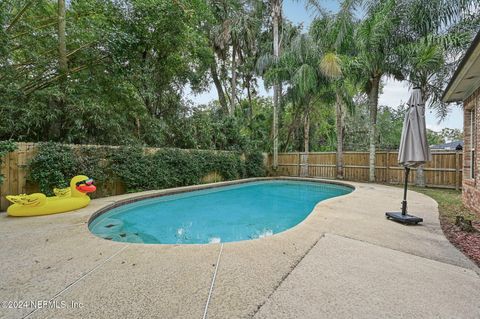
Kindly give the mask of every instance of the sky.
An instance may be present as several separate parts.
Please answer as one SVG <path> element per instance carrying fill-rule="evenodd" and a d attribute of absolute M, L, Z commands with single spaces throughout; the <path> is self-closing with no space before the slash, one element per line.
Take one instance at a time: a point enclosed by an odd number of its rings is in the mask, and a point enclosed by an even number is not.
<path fill-rule="evenodd" d="M 407 101 L 410 93 L 408 83 L 385 78 L 383 82 L 383 91 L 379 98 L 379 105 L 384 105 L 395 108 Z M 451 110 L 449 114 L 441 123 L 436 116 L 434 111 L 427 109 L 426 114 L 426 120 L 427 128 L 431 129 L 435 131 L 439 131 L 444 128 L 454 128 L 463 129 L 463 112 L 461 108 L 451 104 Z M 303 24 L 304 30 L 306 30 L 315 16 L 314 10 L 307 11 L 304 5 L 305 1 L 299 0 L 284 0 L 283 7 L 283 12 L 286 18 L 296 24 Z M 212 86 L 208 92 L 192 97 L 195 104 L 205 104 L 218 98 L 215 88 Z M 324 9 L 335 13 L 339 7 L 338 1 L 324 0 L 321 3 Z M 264 89 L 261 81 L 259 81 L 260 95 L 272 96 L 272 92 Z"/>

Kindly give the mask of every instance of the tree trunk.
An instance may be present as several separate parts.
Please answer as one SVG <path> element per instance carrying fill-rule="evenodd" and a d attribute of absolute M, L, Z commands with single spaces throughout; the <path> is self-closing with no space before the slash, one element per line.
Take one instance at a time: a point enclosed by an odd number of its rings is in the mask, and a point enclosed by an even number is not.
<path fill-rule="evenodd" d="M 301 118 L 300 112 L 295 112 L 293 120 L 289 126 L 287 137 L 286 139 L 284 148 L 284 152 L 287 152 L 288 150 L 289 145 L 295 130 L 297 129 L 300 124 Z"/>
<path fill-rule="evenodd" d="M 300 159 L 300 175 L 301 177 L 305 177 L 309 175 L 309 167 L 308 163 L 309 159 L 308 160 L 309 154 L 309 145 L 310 123 L 309 111 L 308 107 L 305 111 L 304 118 L 304 154 L 301 154 Z"/>
<path fill-rule="evenodd" d="M 57 123 L 58 123 L 58 127 L 53 126 L 52 129 L 53 135 L 61 135 L 57 137 L 59 137 L 63 139 L 66 135 L 64 131 L 66 125 L 66 103 L 67 87 L 68 65 L 66 43 L 66 21 L 65 19 L 66 15 L 65 0 L 58 0 L 58 28 L 57 33 L 58 39 L 58 62 L 59 84 L 61 93 L 58 99 L 58 108 L 60 111 L 60 118 Z"/>
<path fill-rule="evenodd" d="M 237 47 L 233 46 L 232 53 L 232 67 L 231 74 L 232 72 L 231 85 L 231 102 L 230 113 L 231 115 L 235 113 L 236 103 L 236 94 L 237 76 L 237 72 L 236 67 L 237 69 L 236 52 L 236 48 Z"/>
<path fill-rule="evenodd" d="M 369 153 L 369 182 L 375 182 L 375 160 L 376 152 L 377 118 L 378 102 L 379 88 L 381 76 L 377 75 L 371 79 L 371 86 L 370 91 L 368 95 L 369 108 L 370 116 L 369 139 L 370 144 Z"/>
<path fill-rule="evenodd" d="M 231 104 L 231 98 L 229 89 L 227 83 L 228 85 L 228 72 L 225 61 L 221 61 L 219 62 L 220 66 L 220 71 L 219 82 L 223 90 L 226 101 L 227 113 L 225 114 L 229 114 L 229 108 Z"/>
<path fill-rule="evenodd" d="M 337 179 L 343 179 L 344 177 L 343 168 L 344 170 L 343 163 L 343 147 L 344 139 L 343 135 L 344 131 L 344 126 L 343 107 L 341 97 L 338 91 L 336 94 L 336 122 L 337 140 L 336 163 L 336 175 Z"/>
<path fill-rule="evenodd" d="M 226 98 L 223 89 L 221 82 L 218 76 L 218 75 L 215 63 L 210 66 L 211 75 L 217 91 L 219 102 L 222 108 L 227 115 L 228 113 L 228 107 Z"/>
<path fill-rule="evenodd" d="M 249 79 L 246 83 L 247 94 L 249 105 L 249 120 L 252 121 L 254 115 L 254 111 L 252 101 L 251 85 Z"/>
<path fill-rule="evenodd" d="M 309 112 L 307 109 L 305 114 L 304 121 L 304 152 L 307 153 L 309 152 L 309 143 L 310 125 L 310 121 Z"/>
<path fill-rule="evenodd" d="M 62 76 L 63 81 L 65 81 L 65 78 L 68 72 L 68 66 L 66 46 L 66 24 L 65 17 L 66 13 L 65 4 L 65 0 L 58 0 L 58 52 L 59 72 Z"/>
<path fill-rule="evenodd" d="M 278 165 L 278 111 L 281 92 L 280 91 L 280 87 L 278 83 L 275 83 L 273 87 L 274 94 L 273 101 L 273 121 L 272 125 L 273 137 L 273 169 L 277 169 Z M 280 54 L 280 49 L 279 26 L 281 14 L 281 0 L 272 0 L 273 39 L 273 46 L 274 56 L 277 60 Z"/>

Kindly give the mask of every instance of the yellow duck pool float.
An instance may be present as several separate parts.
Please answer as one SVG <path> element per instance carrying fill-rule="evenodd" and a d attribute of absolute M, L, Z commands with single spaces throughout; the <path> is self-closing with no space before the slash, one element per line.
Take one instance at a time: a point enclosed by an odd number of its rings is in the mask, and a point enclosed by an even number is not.
<path fill-rule="evenodd" d="M 7 212 L 9 216 L 35 216 L 53 214 L 65 212 L 78 209 L 85 207 L 89 204 L 90 199 L 87 193 L 95 192 L 96 188 L 93 184 L 93 180 L 83 175 L 73 177 L 70 183 L 70 187 L 62 189 L 54 189 L 55 196 L 49 197 L 42 193 L 36 193 L 29 195 L 23 194 L 14 196 L 10 195 L 5 197 L 14 204 L 8 207 Z"/>

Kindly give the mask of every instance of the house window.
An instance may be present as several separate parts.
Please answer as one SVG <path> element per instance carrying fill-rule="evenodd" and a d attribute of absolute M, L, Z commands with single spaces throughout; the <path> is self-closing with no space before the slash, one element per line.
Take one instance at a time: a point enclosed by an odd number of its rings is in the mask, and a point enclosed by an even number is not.
<path fill-rule="evenodd" d="M 477 136 L 476 127 L 476 105 L 475 105 L 470 112 L 470 118 L 471 122 L 470 129 L 470 145 L 471 157 L 470 174 L 470 178 L 475 179 L 475 172 L 476 154 L 475 150 L 476 142 L 476 134 Z"/>

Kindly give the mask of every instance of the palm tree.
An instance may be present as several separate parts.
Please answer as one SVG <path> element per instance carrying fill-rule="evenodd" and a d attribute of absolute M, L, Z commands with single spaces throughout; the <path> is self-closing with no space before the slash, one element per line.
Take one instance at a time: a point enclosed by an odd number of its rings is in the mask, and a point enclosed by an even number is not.
<path fill-rule="evenodd" d="M 376 126 L 379 94 L 381 81 L 385 75 L 392 75 L 398 79 L 402 79 L 396 60 L 396 56 L 395 49 L 398 44 L 398 39 L 396 35 L 400 21 L 396 9 L 396 1 L 392 0 L 384 1 L 372 1 L 367 8 L 367 15 L 357 28 L 355 37 L 357 41 L 358 54 L 354 61 L 359 76 L 363 79 L 365 92 L 367 92 L 370 116 L 369 137 L 369 182 L 375 182 L 375 162 L 377 131 Z"/>
<path fill-rule="evenodd" d="M 302 115 L 304 132 L 304 143 L 303 152 L 309 152 L 310 115 L 309 114 L 312 99 L 315 93 L 315 90 L 318 85 L 318 73 L 315 67 L 315 45 L 311 38 L 306 33 L 296 37 L 290 46 L 286 48 L 280 57 L 279 62 L 279 76 L 288 81 L 289 85 L 287 96 L 288 98 Z"/>
<path fill-rule="evenodd" d="M 280 33 L 280 27 L 282 24 L 282 12 L 283 0 L 269 0 L 270 5 L 271 9 L 272 23 L 273 39 L 273 56 L 274 60 L 278 60 L 280 56 L 281 52 Z M 278 166 L 278 112 L 280 107 L 281 95 L 282 97 L 281 83 L 276 82 L 273 86 L 273 121 L 272 125 L 273 141 L 273 159 L 272 168 L 275 170 Z M 307 6 L 311 6 L 319 9 L 318 1 L 316 0 L 304 0 Z"/>
<path fill-rule="evenodd" d="M 441 102 L 441 96 L 443 92 L 443 85 L 447 82 L 447 78 L 456 67 L 462 52 L 467 48 L 477 31 L 480 20 L 480 2 L 472 0 L 434 0 L 426 2 L 415 0 L 411 0 L 408 9 L 403 12 L 405 21 L 404 32 L 406 40 L 404 44 L 400 46 L 398 51 L 405 67 L 403 70 L 406 80 L 410 82 L 412 86 L 417 86 L 421 88 L 425 102 L 430 101 L 429 105 L 438 111 L 439 117 L 444 117 L 447 111 L 446 104 Z"/>
<path fill-rule="evenodd" d="M 407 41 L 399 47 L 399 54 L 403 61 L 405 78 L 415 87 L 420 87 L 425 104 L 430 101 L 429 106 L 437 110 L 437 114 L 441 118 L 445 117 L 448 111 L 447 105 L 441 99 L 444 85 L 447 81 L 447 77 L 452 73 L 458 62 L 459 53 L 466 48 L 477 31 L 476 27 L 468 28 L 469 24 L 476 20 L 472 25 L 478 26 L 479 19 L 478 14 L 480 7 L 477 1 L 463 0 L 451 0 L 447 1 L 433 0 L 426 3 L 417 0 L 413 0 L 404 12 L 403 21 L 407 23 L 404 28 Z M 425 186 L 425 178 L 423 166 L 418 166 L 416 185 Z"/>
<path fill-rule="evenodd" d="M 337 51 L 347 53 L 344 43 L 336 45 L 338 34 L 335 28 L 336 20 L 324 15 L 323 17 L 315 20 L 309 33 L 297 35 L 284 50 L 277 61 L 270 59 L 271 68 L 267 72 L 266 79 L 280 82 L 285 81 L 288 87 L 286 97 L 293 106 L 298 115 L 295 119 L 301 119 L 303 130 L 303 151 L 307 153 L 310 149 L 310 125 L 312 117 L 312 112 L 316 112 L 317 108 L 323 105 L 335 105 L 337 122 L 337 169 L 339 178 L 343 178 L 343 142 L 344 120 L 345 110 L 347 106 L 351 109 L 352 103 L 352 93 L 350 81 L 343 73 L 342 69 L 347 66 L 348 55 L 341 55 Z M 350 32 L 350 38 L 354 33 Z"/>
<path fill-rule="evenodd" d="M 321 59 L 320 64 L 320 69 L 323 75 L 329 79 L 328 87 L 335 93 L 336 133 L 337 140 L 336 155 L 336 175 L 338 179 L 343 179 L 343 165 L 344 135 L 345 125 L 344 120 L 346 107 L 353 112 L 353 99 L 354 89 L 353 80 L 349 75 L 348 67 L 355 52 L 353 44 L 353 29 L 354 23 L 352 7 L 343 5 L 339 13 L 332 17 L 325 16 L 321 19 L 316 19 L 313 24 L 310 31 L 323 51 L 326 52 Z"/>
<path fill-rule="evenodd" d="M 270 0 L 272 13 L 273 42 L 273 56 L 275 60 L 278 60 L 280 56 L 280 40 L 279 31 L 280 25 L 282 21 L 282 10 L 283 0 Z M 275 171 L 278 166 L 278 112 L 280 101 L 280 97 L 281 93 L 280 88 L 278 81 L 276 81 L 273 86 L 273 121 L 272 125 L 273 141 L 273 160 L 272 167 Z"/>
<path fill-rule="evenodd" d="M 440 48 L 432 46 L 433 43 L 459 42 L 458 34 L 452 37 L 445 34 L 448 26 L 462 21 L 464 13 L 472 10 L 478 12 L 478 3 L 473 0 L 438 0 L 426 1 L 416 0 L 386 1 L 372 0 L 366 1 L 346 0 L 343 5 L 354 5 L 364 2 L 366 17 L 359 26 L 356 33 L 357 45 L 359 53 L 356 59 L 357 69 L 365 81 L 365 90 L 368 96 L 370 114 L 369 181 L 375 182 L 376 119 L 378 104 L 379 89 L 383 76 L 388 75 L 400 80 L 408 77 L 424 88 L 424 95 L 428 97 L 433 90 L 429 92 L 427 82 L 433 80 L 433 72 L 439 74 L 445 71 L 445 60 L 441 58 Z M 405 72 L 401 65 L 407 63 L 404 52 L 408 52 L 411 58 L 410 71 Z M 415 49 L 411 44 L 416 42 L 421 45 Z M 434 34 L 443 35 L 435 41 L 430 41 L 436 38 Z M 439 94 L 442 90 L 437 88 L 436 93 Z M 441 100 L 437 96 L 436 103 Z M 417 42 L 420 38 L 424 39 Z"/>
<path fill-rule="evenodd" d="M 328 80 L 320 67 L 322 58 L 322 49 L 310 34 L 298 34 L 283 51 L 278 61 L 268 70 L 265 78 L 287 83 L 287 90 L 285 98 L 291 104 L 296 115 L 293 120 L 301 120 L 303 128 L 303 152 L 309 152 L 310 148 L 310 127 L 313 112 L 322 105 L 332 103 L 332 94 L 327 88 L 329 84 Z"/>

